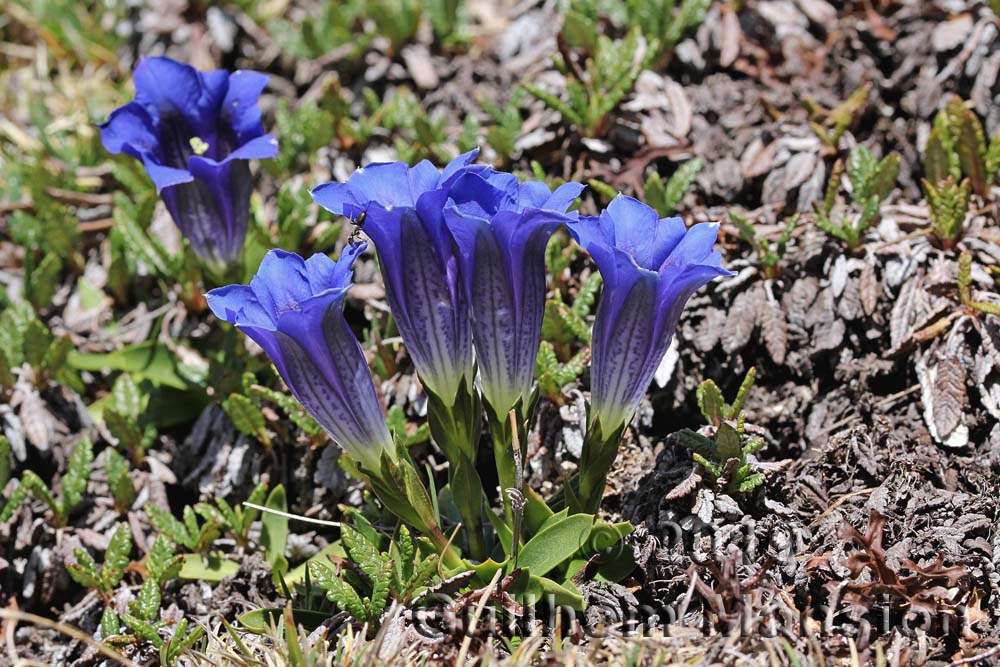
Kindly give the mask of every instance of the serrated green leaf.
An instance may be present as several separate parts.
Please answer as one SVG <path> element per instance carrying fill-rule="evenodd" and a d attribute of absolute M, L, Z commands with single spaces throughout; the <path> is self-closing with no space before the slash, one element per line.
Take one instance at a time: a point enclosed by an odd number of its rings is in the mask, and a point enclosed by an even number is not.
<path fill-rule="evenodd" d="M 40 263 L 26 276 L 25 285 L 26 297 L 36 309 L 43 309 L 50 305 L 53 297 L 60 283 L 59 279 L 62 271 L 63 261 L 53 252 L 48 252 Z"/>
<path fill-rule="evenodd" d="M 234 393 L 222 402 L 222 407 L 231 418 L 235 427 L 243 434 L 257 439 L 266 445 L 270 445 L 270 439 L 267 433 L 265 419 L 259 407 L 250 399 L 243 395 Z"/>
<path fill-rule="evenodd" d="M 5 487 L 10 478 L 11 470 L 11 447 L 8 439 L 4 436 L 0 434 L 0 491 Z"/>
<path fill-rule="evenodd" d="M 0 524 L 6 523 L 14 514 L 20 505 L 27 497 L 28 489 L 23 485 L 23 480 L 13 490 L 0 511 Z"/>
<path fill-rule="evenodd" d="M 113 409 L 106 409 L 102 415 L 107 429 L 120 447 L 130 450 L 141 449 L 143 444 L 143 434 L 134 418 L 125 415 Z"/>
<path fill-rule="evenodd" d="M 758 472 L 747 477 L 740 482 L 737 488 L 738 492 L 743 493 L 747 493 L 763 483 L 763 478 Z"/>
<path fill-rule="evenodd" d="M 27 325 L 24 331 L 23 346 L 23 360 L 34 369 L 41 371 L 43 367 L 43 361 L 52 339 L 51 335 L 47 328 L 38 320 L 31 320 Z"/>
<path fill-rule="evenodd" d="M 159 649 L 163 644 L 163 640 L 158 631 L 161 623 L 149 623 L 133 613 L 124 615 L 124 620 L 129 630 L 137 636 L 151 643 L 155 648 Z"/>
<path fill-rule="evenodd" d="M 712 425 L 719 425 L 722 421 L 728 417 L 725 402 L 721 391 L 714 381 L 709 379 L 701 383 L 698 387 L 696 393 L 699 408 L 707 424 Z"/>
<path fill-rule="evenodd" d="M 110 637 L 121 634 L 121 627 L 119 619 L 113 608 L 109 606 L 104 608 L 100 623 L 101 633 L 102 639 L 106 640 Z"/>
<path fill-rule="evenodd" d="M 598 272 L 594 271 L 583 281 L 573 300 L 571 307 L 572 312 L 582 321 L 589 315 L 603 283 L 602 275 Z"/>
<path fill-rule="evenodd" d="M 139 419 L 142 406 L 142 396 L 131 374 L 124 372 L 119 374 L 114 383 L 111 394 L 110 408 L 120 414 L 135 420 Z"/>
<path fill-rule="evenodd" d="M 119 524 L 112 536 L 105 554 L 105 560 L 100 574 L 107 591 L 115 588 L 121 580 L 130 561 L 130 556 L 133 544 L 130 527 L 126 524 Z"/>
<path fill-rule="evenodd" d="M 704 166 L 701 158 L 696 157 L 681 165 L 670 177 L 665 188 L 662 205 L 663 209 L 658 211 L 663 217 L 672 214 L 676 209 Z"/>
<path fill-rule="evenodd" d="M 163 246 L 145 231 L 152 213 L 152 206 L 145 203 L 150 199 L 140 200 L 140 205 L 133 205 L 124 194 L 116 193 L 114 199 L 113 219 L 115 228 L 124 238 L 126 247 L 144 264 L 159 277 L 165 279 L 171 279 L 181 270 L 179 258 L 172 256 Z"/>
<path fill-rule="evenodd" d="M 751 367 L 746 373 L 735 398 L 732 404 L 727 410 L 726 418 L 731 419 L 737 417 L 742 410 L 746 400 L 754 385 L 757 373 L 756 367 Z"/>
<path fill-rule="evenodd" d="M 993 136 L 988 146 L 984 162 L 988 182 L 991 184 L 995 183 L 997 176 L 1000 171 L 1000 132 L 996 132 Z"/>
<path fill-rule="evenodd" d="M 89 438 L 85 436 L 78 441 L 69 458 L 67 470 L 61 481 L 61 513 L 63 518 L 80 503 L 86 490 L 90 474 L 90 467 L 94 459 L 92 444 Z"/>
<path fill-rule="evenodd" d="M 156 536 L 147 559 L 146 565 L 150 578 L 156 581 L 161 587 L 168 581 L 177 577 L 183 565 L 183 558 L 175 555 L 175 551 L 169 540 L 163 534 Z"/>
<path fill-rule="evenodd" d="M 867 147 L 858 145 L 848 154 L 847 171 L 852 188 L 855 201 L 866 201 L 871 193 L 871 181 L 877 165 L 877 160 L 873 153 Z"/>
<path fill-rule="evenodd" d="M 174 542 L 190 549 L 194 548 L 196 536 L 190 534 L 184 522 L 180 521 L 169 511 L 157 505 L 147 504 L 144 509 L 152 525 Z"/>
<path fill-rule="evenodd" d="M 341 540 L 351 560 L 368 578 L 373 585 L 383 571 L 388 558 L 379 551 L 378 547 L 370 542 L 360 533 L 349 526 L 341 525 Z"/>
<path fill-rule="evenodd" d="M 364 603 L 359 596 L 356 591 L 335 575 L 330 568 L 322 564 L 313 562 L 309 566 L 308 570 L 315 586 L 326 593 L 327 598 L 341 609 L 349 614 L 359 622 L 364 622 L 368 620 Z"/>
<path fill-rule="evenodd" d="M 96 563 L 89 553 L 77 547 L 73 552 L 75 563 L 66 564 L 67 570 L 71 577 L 80 585 L 89 588 L 104 590 L 103 584 L 98 567 Z"/>
<path fill-rule="evenodd" d="M 65 366 L 69 353 L 74 347 L 72 340 L 67 336 L 63 336 L 52 339 L 44 354 L 40 365 L 46 372 L 51 373 L 60 370 Z"/>
<path fill-rule="evenodd" d="M 900 171 L 900 157 L 895 153 L 890 153 L 881 160 L 870 180 L 869 189 L 870 194 L 883 202 L 893 190 Z"/>
<path fill-rule="evenodd" d="M 48 487 L 35 472 L 31 470 L 27 470 L 22 474 L 20 484 L 37 499 L 45 503 L 53 513 L 59 514 L 61 510 L 60 505 L 51 491 Z"/>
<path fill-rule="evenodd" d="M 956 148 L 962 172 L 971 182 L 973 191 L 983 197 L 987 196 L 987 189 L 988 185 L 985 162 L 987 150 L 984 133 L 979 120 L 971 109 L 963 108 L 958 120 L 956 131 Z"/>
<path fill-rule="evenodd" d="M 946 179 L 950 174 L 948 154 L 941 136 L 941 131 L 935 127 L 929 134 L 925 149 L 923 165 L 925 177 L 932 184 L 936 184 Z"/>
<path fill-rule="evenodd" d="M 414 572 L 414 560 L 416 553 L 416 548 L 409 530 L 404 524 L 400 524 L 397 536 L 393 546 L 395 547 L 398 555 L 395 560 L 397 568 L 399 572 L 399 587 L 402 588 L 406 587 Z"/>
<path fill-rule="evenodd" d="M 113 448 L 107 448 L 104 455 L 105 459 L 104 467 L 108 485 L 115 503 L 116 508 L 120 513 L 125 511 L 133 504 L 135 497 L 135 488 L 131 479 L 129 465 L 125 458 Z"/>
<path fill-rule="evenodd" d="M 742 447 L 741 439 L 737 431 L 727 423 L 723 422 L 719 426 L 716 433 L 715 440 L 717 459 L 720 463 L 724 463 L 728 460 L 734 458 L 741 459 Z"/>
<path fill-rule="evenodd" d="M 129 608 L 132 614 L 142 621 L 151 622 L 155 621 L 159 617 L 161 598 L 160 587 L 156 580 L 149 578 L 142 585 L 136 594 L 136 598 L 129 603 Z"/>
<path fill-rule="evenodd" d="M 384 559 L 381 564 L 381 569 L 372 581 L 372 593 L 369 599 L 368 609 L 370 622 L 374 624 L 378 622 L 382 615 L 389 597 L 392 577 L 393 562 L 389 559 Z"/>

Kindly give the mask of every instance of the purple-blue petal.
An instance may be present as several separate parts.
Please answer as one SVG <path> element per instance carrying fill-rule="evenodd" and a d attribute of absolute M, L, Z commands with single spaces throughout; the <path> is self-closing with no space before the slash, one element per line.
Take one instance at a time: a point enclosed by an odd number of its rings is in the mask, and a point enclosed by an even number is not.
<path fill-rule="evenodd" d="M 200 137 L 211 145 L 217 134 L 219 110 L 229 85 L 229 74 L 224 70 L 200 72 L 189 65 L 163 57 L 141 58 L 133 75 L 136 92 L 136 101 L 145 106 L 152 116 L 162 123 L 169 119 L 182 118 L 191 134 Z"/>
<path fill-rule="evenodd" d="M 223 70 L 200 72 L 189 65 L 161 57 L 141 59 L 134 72 L 135 100 L 114 111 L 100 127 L 102 140 L 109 153 L 124 152 L 142 161 L 172 217 L 195 251 L 205 261 L 219 269 L 240 258 L 246 231 L 251 184 L 247 160 L 277 156 L 277 143 L 273 136 L 263 134 L 257 100 L 266 83 L 266 75 L 242 70 L 231 74 Z"/>
<path fill-rule="evenodd" d="M 320 254 L 306 261 L 292 253 L 274 249 L 266 255 L 250 286 L 235 285 L 213 290 L 208 294 L 208 303 L 214 313 L 236 325 L 262 347 L 295 396 L 331 437 L 350 454 L 370 467 L 376 467 L 382 450 L 392 455 L 392 444 L 362 349 L 343 316 L 343 304 L 351 278 L 351 265 L 366 246 L 360 243 L 347 247 L 336 262 Z"/>
<path fill-rule="evenodd" d="M 669 345 L 686 302 L 695 291 L 715 278 L 732 274 L 721 267 L 721 255 L 713 249 L 719 225 L 702 223 L 687 230 L 680 218 L 659 219 L 655 211 L 637 200 L 619 195 L 599 217 L 582 217 L 568 224 L 572 234 L 590 254 L 602 274 L 604 285 L 594 324 L 592 378 L 592 421 L 600 421 L 607 433 L 631 418 Z"/>
<path fill-rule="evenodd" d="M 241 146 L 265 134 L 261 122 L 261 111 L 257 102 L 267 83 L 268 77 L 262 73 L 246 70 L 237 70 L 229 75 L 227 91 L 220 112 L 222 121 L 228 124 L 237 145 Z M 252 157 L 274 157 L 274 155 L 261 156 L 256 155 Z"/>

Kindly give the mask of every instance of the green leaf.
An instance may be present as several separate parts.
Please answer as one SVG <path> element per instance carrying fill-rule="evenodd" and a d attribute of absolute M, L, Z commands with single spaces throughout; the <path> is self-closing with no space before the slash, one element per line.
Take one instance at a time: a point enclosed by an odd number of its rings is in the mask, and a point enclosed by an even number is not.
<path fill-rule="evenodd" d="M 10 478 L 11 470 L 11 447 L 8 439 L 4 436 L 0 434 L 0 491 L 5 487 Z"/>
<path fill-rule="evenodd" d="M 923 166 L 926 179 L 932 184 L 936 184 L 946 179 L 950 175 L 948 154 L 942 140 L 940 130 L 936 128 L 930 132 L 925 148 Z"/>
<path fill-rule="evenodd" d="M 163 646 L 163 639 L 159 635 L 159 628 L 162 627 L 162 623 L 149 623 L 135 615 L 134 614 L 126 614 L 124 618 L 127 627 L 137 636 L 151 643 L 157 650 Z"/>
<path fill-rule="evenodd" d="M 739 484 L 737 488 L 738 492 L 743 493 L 747 493 L 763 483 L 763 478 L 758 472 L 743 479 Z"/>
<path fill-rule="evenodd" d="M 738 416 L 741 411 L 750 392 L 755 382 L 757 372 L 755 367 L 751 367 L 745 375 L 738 390 L 737 395 L 732 405 L 728 408 L 726 418 L 732 419 Z"/>
<path fill-rule="evenodd" d="M 112 214 L 115 228 L 124 238 L 126 247 L 137 256 L 139 260 L 158 276 L 164 279 L 171 279 L 180 272 L 180 259 L 171 255 L 162 245 L 148 234 L 145 228 L 151 219 L 153 208 L 151 204 L 156 202 L 151 198 L 143 198 L 138 205 L 134 204 L 122 193 L 116 193 L 114 197 L 114 209 Z"/>
<path fill-rule="evenodd" d="M 663 209 L 658 211 L 663 217 L 673 213 L 703 168 L 703 162 L 700 158 L 696 157 L 681 165 L 670 177 L 666 186 L 662 203 Z"/>
<path fill-rule="evenodd" d="M 997 175 L 1000 170 L 1000 132 L 996 132 L 993 136 L 987 149 L 984 164 L 986 171 L 987 180 L 991 185 L 995 182 Z"/>
<path fill-rule="evenodd" d="M 974 191 L 982 197 L 986 197 L 988 184 L 985 160 L 987 151 L 984 133 L 979 120 L 971 109 L 962 108 L 957 128 L 956 145 L 959 161 L 963 174 L 970 179 Z"/>
<path fill-rule="evenodd" d="M 266 445 L 270 445 L 270 438 L 267 432 L 264 416 L 259 407 L 249 398 L 240 394 L 232 393 L 227 399 L 222 402 L 222 407 L 231 418 L 235 427 L 243 434 L 255 438 Z"/>
<path fill-rule="evenodd" d="M 121 580 L 130 561 L 130 556 L 133 546 L 130 527 L 123 523 L 118 525 L 110 540 L 105 555 L 101 576 L 107 590 L 113 590 Z"/>
<path fill-rule="evenodd" d="M 146 341 L 139 344 L 128 346 L 109 353 L 83 353 L 76 351 L 71 352 L 67 360 L 70 366 L 78 370 L 82 370 L 99 372 L 116 370 L 130 373 L 140 380 L 148 380 L 156 385 L 183 390 L 189 388 L 189 382 L 180 375 L 178 368 L 179 364 L 176 358 L 166 345 L 153 341 Z"/>
<path fill-rule="evenodd" d="M 183 546 L 193 549 L 195 536 L 190 534 L 184 522 L 180 521 L 169 511 L 157 505 L 149 504 L 143 507 L 151 523 L 160 531 L 176 543 Z"/>
<path fill-rule="evenodd" d="M 729 459 L 733 458 L 740 459 L 742 450 L 741 444 L 741 438 L 735 429 L 724 421 L 718 428 L 715 439 L 716 448 L 718 460 L 723 463 Z"/>
<path fill-rule="evenodd" d="M 142 397 L 137 385 L 129 373 L 125 372 L 118 375 L 112 388 L 110 408 L 122 415 L 135 420 L 139 419 L 142 406 Z"/>
<path fill-rule="evenodd" d="M 52 338 L 50 333 L 44 325 L 38 320 L 31 320 L 27 325 L 25 329 L 23 343 L 23 355 L 24 361 L 34 369 L 38 371 L 42 370 L 44 357 L 50 345 Z"/>
<path fill-rule="evenodd" d="M 677 433 L 678 438 L 683 446 L 702 457 L 708 459 L 716 457 L 716 447 L 714 442 L 708 438 L 696 432 L 687 429 L 683 429 Z"/>
<path fill-rule="evenodd" d="M 49 488 L 33 470 L 26 470 L 21 477 L 21 485 L 36 498 L 46 504 L 53 513 L 57 514 L 61 514 L 62 507 L 57 501 Z"/>
<path fill-rule="evenodd" d="M 871 178 L 869 190 L 871 195 L 883 201 L 891 194 L 899 174 L 901 165 L 899 156 L 895 153 L 891 153 L 880 161 L 874 173 Z"/>
<path fill-rule="evenodd" d="M 160 588 L 158 582 L 151 578 L 143 583 L 136 595 L 136 599 L 129 603 L 129 608 L 132 614 L 141 620 L 150 622 L 154 621 L 159 617 L 161 598 Z"/>
<path fill-rule="evenodd" d="M 718 425 L 728 416 L 723 396 L 720 389 L 710 378 L 699 385 L 696 394 L 699 408 L 707 424 L 712 425 Z"/>
<path fill-rule="evenodd" d="M 106 448 L 105 453 L 105 462 L 104 466 L 109 488 L 115 503 L 116 509 L 120 512 L 124 512 L 133 504 L 135 497 L 135 488 L 131 479 L 129 465 L 125 458 L 113 448 Z"/>
<path fill-rule="evenodd" d="M 253 521 L 256 520 L 260 513 L 257 509 L 245 505 L 241 508 L 237 508 L 233 517 L 229 520 L 234 523 L 234 529 L 238 530 L 242 536 L 246 536 L 250 531 Z M 255 487 L 247 498 L 246 503 L 257 505 L 264 505 L 268 496 L 268 486 L 266 482 L 261 482 Z M 228 507 L 228 504 L 221 497 L 216 499 L 217 503 L 222 510 L 223 506 Z M 234 512 L 231 508 L 229 512 Z M 239 525 L 235 525 L 238 520 Z"/>
<path fill-rule="evenodd" d="M 365 607 L 357 592 L 336 575 L 330 568 L 320 563 L 312 562 L 309 566 L 309 573 L 315 585 L 326 593 L 327 598 L 342 610 L 348 613 L 359 622 L 368 621 Z"/>
<path fill-rule="evenodd" d="M 184 559 L 180 556 L 176 556 L 173 546 L 167 538 L 161 534 L 156 537 L 152 545 L 146 563 L 147 570 L 150 578 L 156 580 L 161 586 L 170 580 L 178 576 L 184 563 Z"/>
<path fill-rule="evenodd" d="M 858 145 L 849 153 L 847 166 L 848 176 L 852 186 L 855 201 L 866 201 L 871 193 L 871 179 L 875 171 L 877 160 L 874 155 L 867 147 Z"/>
<path fill-rule="evenodd" d="M 106 641 L 110 637 L 121 634 L 121 628 L 119 619 L 113 608 L 109 606 L 104 609 L 100 623 L 101 633 L 102 639 Z"/>
<path fill-rule="evenodd" d="M 284 608 L 277 607 L 273 608 L 254 609 L 238 617 L 241 628 L 256 634 L 262 634 L 282 618 Z M 292 612 L 296 625 L 300 625 L 308 632 L 312 632 L 330 618 L 330 613 L 301 608 L 293 608 Z"/>
<path fill-rule="evenodd" d="M 518 557 L 517 566 L 527 568 L 534 576 L 543 576 L 569 558 L 587 543 L 587 538 L 593 523 L 593 517 L 585 514 L 577 514 L 560 519 L 546 526 L 525 544 Z"/>
<path fill-rule="evenodd" d="M 384 569 L 384 565 L 389 559 L 379 551 L 378 546 L 370 542 L 360 533 L 349 526 L 341 525 L 341 540 L 352 561 L 369 578 L 373 585 Z"/>
<path fill-rule="evenodd" d="M 524 604 L 532 604 L 541 600 L 551 601 L 552 604 L 559 606 L 567 606 L 576 610 L 582 610 L 584 606 L 584 600 L 572 582 L 566 581 L 561 584 L 545 577 L 540 577 L 530 573 L 527 577 L 522 575 L 510 590 L 521 595 Z"/>
<path fill-rule="evenodd" d="M 61 486 L 62 500 L 61 505 L 63 518 L 80 503 L 86 490 L 90 474 L 90 467 L 94 459 L 92 444 L 89 438 L 85 436 L 78 441 L 69 458 L 67 472 L 61 480 Z"/>
<path fill-rule="evenodd" d="M 177 576 L 182 579 L 195 580 L 210 582 L 218 582 L 239 572 L 239 564 L 233 561 L 209 555 L 193 554 L 181 554 L 182 564 Z"/>
<path fill-rule="evenodd" d="M 60 276 L 63 264 L 61 259 L 53 252 L 48 252 L 37 266 L 26 276 L 25 285 L 26 298 L 30 301 L 35 308 L 40 310 L 50 305 L 53 297 L 60 284 Z"/>
<path fill-rule="evenodd" d="M 53 339 L 46 349 L 41 362 L 41 367 L 48 373 L 54 373 L 64 369 L 69 353 L 74 349 L 74 345 L 71 339 L 67 336 L 63 336 Z"/>
<path fill-rule="evenodd" d="M 72 579 L 82 586 L 99 590 L 103 590 L 102 581 L 98 567 L 96 563 L 89 553 L 76 547 L 73 552 L 75 563 L 66 564 L 67 570 Z"/>
<path fill-rule="evenodd" d="M 265 549 L 267 561 L 277 572 L 284 573 L 287 569 L 287 562 L 284 556 L 287 541 L 288 527 L 288 516 L 267 512 L 262 517 L 262 527 L 261 542 Z M 265 506 L 271 509 L 281 512 L 287 512 L 287 504 L 284 486 L 280 484 L 273 488 L 267 498 Z"/>
<path fill-rule="evenodd" d="M 7 499 L 0 511 L 0 524 L 7 523 L 27 496 L 28 490 L 24 484 L 23 479 L 15 488 Z"/>
<path fill-rule="evenodd" d="M 381 568 L 377 575 L 372 581 L 372 591 L 369 603 L 369 620 L 374 624 L 378 622 L 382 615 L 389 597 L 392 580 L 392 572 L 393 564 L 391 560 L 387 558 L 382 561 Z"/>
<path fill-rule="evenodd" d="M 117 441 L 117 445 L 128 450 L 142 449 L 143 441 L 143 434 L 134 418 L 130 417 L 111 409 L 106 409 L 103 414 L 105 425 L 111 435 Z"/>

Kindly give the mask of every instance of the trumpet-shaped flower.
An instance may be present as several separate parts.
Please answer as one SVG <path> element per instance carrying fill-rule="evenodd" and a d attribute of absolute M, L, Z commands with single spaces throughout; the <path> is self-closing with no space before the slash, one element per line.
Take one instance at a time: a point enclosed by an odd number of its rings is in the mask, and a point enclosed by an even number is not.
<path fill-rule="evenodd" d="M 250 71 L 227 72 L 223 70 L 200 72 L 190 66 L 162 57 L 141 59 L 134 73 L 135 100 L 115 110 L 100 127 L 102 142 L 110 153 L 126 153 L 141 161 L 174 220 L 199 257 L 216 269 L 221 269 L 240 257 L 247 228 L 251 182 L 248 160 L 276 157 L 278 141 L 262 129 L 258 99 L 268 79 L 265 75 Z"/>
<path fill-rule="evenodd" d="M 367 246 L 362 241 L 346 248 L 336 263 L 324 255 L 315 255 L 306 260 L 295 254 L 277 250 L 269 251 L 249 285 L 231 285 L 208 292 L 208 305 L 217 316 L 233 324 L 261 346 L 295 396 L 337 444 L 368 469 L 377 472 L 382 451 L 394 456 L 392 442 L 362 349 L 343 315 L 343 304 L 351 281 L 353 261 Z"/>
<path fill-rule="evenodd" d="M 549 237 L 561 224 L 575 219 L 578 214 L 565 212 L 584 187 L 578 183 L 567 183 L 553 192 L 542 182 L 520 182 L 512 175 L 488 169 L 467 171 L 454 179 L 447 190 L 444 218 L 457 246 L 461 263 L 460 275 L 470 307 L 476 351 L 485 400 L 501 419 L 520 401 L 527 401 L 532 386 L 535 363 L 539 347 L 546 292 L 544 254 Z"/>
<path fill-rule="evenodd" d="M 426 160 L 411 168 L 402 162 L 370 164 L 355 171 L 346 183 L 324 183 L 313 190 L 313 199 L 327 210 L 363 222 L 363 231 L 374 241 L 392 313 L 422 382 L 448 405 L 454 401 L 464 378 L 471 387 L 473 368 L 472 344 L 466 297 L 458 284 L 458 263 L 451 238 L 442 219 L 442 186 L 467 169 L 483 169 L 469 166 L 477 153 L 473 151 L 456 158 L 441 172 Z"/>
<path fill-rule="evenodd" d="M 692 293 L 715 278 L 732 274 L 720 266 L 721 255 L 713 249 L 719 225 L 712 223 L 699 223 L 688 230 L 680 218 L 659 219 L 654 209 L 632 198 L 619 194 L 599 217 L 583 217 L 569 225 L 571 233 L 594 260 L 604 280 L 603 293 L 596 313 L 592 343 L 591 400 L 591 425 L 599 424 L 605 435 L 615 431 L 631 420 L 670 342 L 684 306 Z"/>

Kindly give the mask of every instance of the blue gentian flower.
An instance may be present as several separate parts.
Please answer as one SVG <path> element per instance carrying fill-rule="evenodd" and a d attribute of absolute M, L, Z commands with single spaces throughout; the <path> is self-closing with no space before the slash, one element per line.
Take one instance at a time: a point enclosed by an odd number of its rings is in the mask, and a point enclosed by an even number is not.
<path fill-rule="evenodd" d="M 487 169 L 469 170 L 455 178 L 447 190 L 444 218 L 458 248 L 461 265 L 460 275 L 470 306 L 476 352 L 485 400 L 501 420 L 520 402 L 525 406 L 531 392 L 536 359 L 539 347 L 546 292 L 544 254 L 549 237 L 562 224 L 576 218 L 578 214 L 565 212 L 584 187 L 577 183 L 567 183 L 553 192 L 542 182 L 521 182 L 513 175 Z"/>
<path fill-rule="evenodd" d="M 363 230 L 374 242 L 392 314 L 423 384 L 450 406 L 454 400 L 464 379 L 471 388 L 474 367 L 467 301 L 458 283 L 458 263 L 452 241 L 442 218 L 442 187 L 468 167 L 477 154 L 473 151 L 456 158 L 442 172 L 425 160 L 412 167 L 400 162 L 370 164 L 355 171 L 346 183 L 324 183 L 313 190 L 313 199 L 326 209 L 363 223 Z"/>
<path fill-rule="evenodd" d="M 324 255 L 315 255 L 306 260 L 295 254 L 276 249 L 268 252 L 249 285 L 232 285 L 212 290 L 207 295 L 208 305 L 216 316 L 233 324 L 261 346 L 295 396 L 337 444 L 369 470 L 378 471 L 381 452 L 394 456 L 392 442 L 363 351 L 343 315 L 343 306 L 352 276 L 351 265 L 367 245 L 364 241 L 347 247 L 336 262 Z"/>
<path fill-rule="evenodd" d="M 590 427 L 598 423 L 604 434 L 613 433 L 631 420 L 670 342 L 684 306 L 691 295 L 714 278 L 732 274 L 720 266 L 721 255 L 713 249 L 719 225 L 713 223 L 700 223 L 687 230 L 681 218 L 659 219 L 655 210 L 631 197 L 618 195 L 599 217 L 582 217 L 568 225 L 576 240 L 591 255 L 604 280 L 603 293 L 596 313 L 592 341 L 591 397 Z"/>
<path fill-rule="evenodd" d="M 257 99 L 268 81 L 265 75 L 250 71 L 227 72 L 223 70 L 200 72 L 189 66 L 164 57 L 142 58 L 134 71 L 135 100 L 115 110 L 100 127 L 103 145 L 111 153 L 126 153 L 141 161 L 174 220 L 199 257 L 219 271 L 240 258 L 247 228 L 251 183 L 248 160 L 276 157 L 278 140 L 263 131 Z"/>

